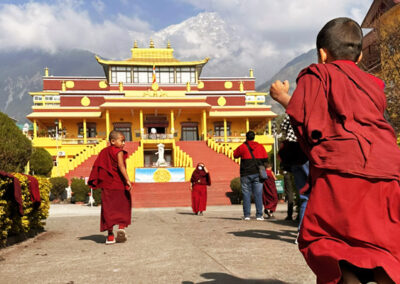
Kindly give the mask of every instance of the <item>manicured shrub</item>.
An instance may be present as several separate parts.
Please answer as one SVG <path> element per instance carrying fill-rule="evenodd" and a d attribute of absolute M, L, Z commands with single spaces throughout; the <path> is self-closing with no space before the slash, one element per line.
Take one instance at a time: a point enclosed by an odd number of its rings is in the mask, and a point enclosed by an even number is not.
<path fill-rule="evenodd" d="M 93 197 L 95 201 L 95 204 L 96 206 L 101 204 L 101 189 L 95 189 L 97 190 L 93 190 Z"/>
<path fill-rule="evenodd" d="M 22 201 L 24 213 L 22 217 L 18 214 L 16 212 L 17 205 L 14 200 L 7 191 L 12 182 L 11 178 L 0 178 L 0 246 L 5 246 L 7 242 L 7 238 L 11 236 L 17 236 L 21 239 L 23 239 L 33 235 L 43 230 L 45 223 L 45 219 L 48 217 L 50 204 L 49 203 L 49 196 L 51 185 L 47 178 L 35 176 L 38 181 L 41 199 L 41 203 L 38 208 L 33 206 L 28 185 L 28 181 L 27 177 L 21 174 L 15 174 L 13 175 L 19 179 L 21 185 Z"/>
<path fill-rule="evenodd" d="M 86 202 L 88 198 L 88 194 L 90 191 L 90 189 L 88 185 L 86 185 L 84 180 L 83 179 L 73 178 L 71 181 L 71 191 L 73 192 L 73 196 L 74 202 Z"/>
<path fill-rule="evenodd" d="M 52 199 L 59 199 L 63 200 L 65 196 L 66 189 L 68 186 L 68 179 L 64 177 L 53 177 L 55 178 L 50 178 L 51 186 L 52 184 L 51 191 Z"/>
<path fill-rule="evenodd" d="M 53 166 L 53 159 L 49 152 L 46 149 L 42 148 L 33 148 L 32 157 L 31 155 L 30 164 L 30 170 L 31 174 L 46 176 L 50 176 Z"/>
<path fill-rule="evenodd" d="M 23 172 L 26 165 L 30 158 L 32 151 L 32 143 L 21 131 L 13 121 L 13 120 L 3 113 L 0 112 L 0 170 L 7 172 Z"/>
<path fill-rule="evenodd" d="M 232 200 L 232 203 L 236 204 L 240 204 L 243 198 L 242 193 L 240 179 L 240 177 L 235 177 L 237 178 L 232 179 L 230 183 L 230 187 L 233 193 L 231 200 Z"/>

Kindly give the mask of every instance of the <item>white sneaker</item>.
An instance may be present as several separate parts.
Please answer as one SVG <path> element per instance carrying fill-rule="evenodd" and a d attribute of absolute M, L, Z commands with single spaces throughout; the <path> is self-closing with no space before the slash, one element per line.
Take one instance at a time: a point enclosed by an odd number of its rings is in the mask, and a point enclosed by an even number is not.
<path fill-rule="evenodd" d="M 259 217 L 258 217 L 255 219 L 261 221 L 265 220 L 263 216 Z"/>
<path fill-rule="evenodd" d="M 250 217 L 244 217 L 243 220 L 248 221 L 250 220 Z"/>

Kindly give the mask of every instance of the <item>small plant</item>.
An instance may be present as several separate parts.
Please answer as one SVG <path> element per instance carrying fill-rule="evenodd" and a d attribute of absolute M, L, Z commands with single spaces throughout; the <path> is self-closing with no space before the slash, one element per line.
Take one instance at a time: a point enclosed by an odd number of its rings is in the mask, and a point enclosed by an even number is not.
<path fill-rule="evenodd" d="M 74 178 L 71 180 L 71 189 L 73 193 L 74 201 L 77 202 L 86 202 L 88 198 L 88 194 L 90 191 L 90 189 L 88 185 L 86 185 L 84 179 Z"/>
<path fill-rule="evenodd" d="M 232 196 L 231 200 L 233 204 L 240 204 L 243 198 L 242 193 L 241 186 L 240 177 L 235 177 L 237 178 L 232 179 L 230 183 L 230 187 L 232 191 Z"/>
<path fill-rule="evenodd" d="M 39 175 L 44 176 L 50 176 L 52 168 L 53 168 L 53 159 L 49 152 L 46 149 L 42 148 L 33 148 L 33 152 L 30 161 L 30 168 L 31 174 Z"/>
<path fill-rule="evenodd" d="M 55 178 L 50 178 L 50 181 L 52 185 L 51 190 L 51 194 L 54 200 L 55 199 L 59 199 L 63 200 L 66 195 L 66 190 L 65 190 L 68 186 L 68 179 L 64 177 L 53 177 Z"/>

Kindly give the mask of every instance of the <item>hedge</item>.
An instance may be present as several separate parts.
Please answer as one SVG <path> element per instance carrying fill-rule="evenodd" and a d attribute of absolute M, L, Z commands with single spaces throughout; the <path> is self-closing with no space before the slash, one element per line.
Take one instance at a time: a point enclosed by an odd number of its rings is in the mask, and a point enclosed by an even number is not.
<path fill-rule="evenodd" d="M 64 177 L 53 177 L 55 178 L 50 178 L 50 182 L 52 186 L 51 189 L 52 198 L 55 199 L 59 199 L 63 200 L 65 195 L 66 195 L 66 189 L 68 186 L 68 179 Z"/>
<path fill-rule="evenodd" d="M 30 164 L 30 168 L 31 174 L 47 176 L 48 177 L 50 176 L 53 166 L 53 159 L 49 152 L 46 149 L 42 148 L 33 148 L 32 157 L 31 155 Z"/>
<path fill-rule="evenodd" d="M 49 196 L 51 185 L 47 178 L 36 176 L 34 177 L 38 180 L 41 199 L 41 204 L 39 208 L 34 208 L 31 198 L 28 185 L 28 180 L 26 176 L 16 173 L 18 174 L 12 174 L 20 180 L 24 214 L 22 217 L 16 212 L 18 207 L 14 200 L 8 200 L 6 189 L 13 181 L 9 178 L 0 178 L 0 246 L 5 246 L 9 237 L 12 236 L 18 236 L 24 238 L 31 236 L 44 229 L 45 220 L 48 216 L 50 207 Z"/>
<path fill-rule="evenodd" d="M 0 170 L 7 172 L 22 172 L 30 158 L 32 150 L 32 145 L 31 141 L 27 138 L 17 126 L 12 119 L 3 113 L 0 112 Z"/>
<path fill-rule="evenodd" d="M 83 179 L 73 178 L 71 181 L 71 190 L 73 193 L 73 198 L 74 202 L 87 202 L 89 191 L 90 193 L 90 189 L 88 185 L 86 185 L 84 180 Z"/>

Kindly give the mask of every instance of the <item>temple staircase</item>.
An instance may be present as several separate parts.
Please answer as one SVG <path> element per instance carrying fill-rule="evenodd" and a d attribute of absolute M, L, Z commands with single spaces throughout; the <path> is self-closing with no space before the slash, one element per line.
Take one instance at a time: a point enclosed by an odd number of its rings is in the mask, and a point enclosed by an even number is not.
<path fill-rule="evenodd" d="M 73 178 L 79 178 L 83 177 L 84 178 L 89 177 L 92 167 L 98 155 L 92 155 L 81 164 L 77 167 L 71 171 L 69 171 L 65 176 L 69 181 Z M 127 151 L 129 156 L 134 153 L 137 149 L 140 143 L 136 142 L 126 142 L 125 145 L 124 150 Z"/>
<path fill-rule="evenodd" d="M 223 154 L 220 154 L 208 147 L 204 141 L 180 141 L 175 143 L 193 159 L 193 165 L 195 166 L 200 162 L 204 163 L 210 172 L 212 184 L 208 189 L 208 205 L 231 205 L 230 200 L 226 195 L 227 192 L 231 192 L 229 185 L 231 180 L 239 175 L 239 165 Z M 191 206 L 190 182 L 172 182 L 170 183 L 135 183 L 133 194 L 133 207 L 182 207 Z"/>

